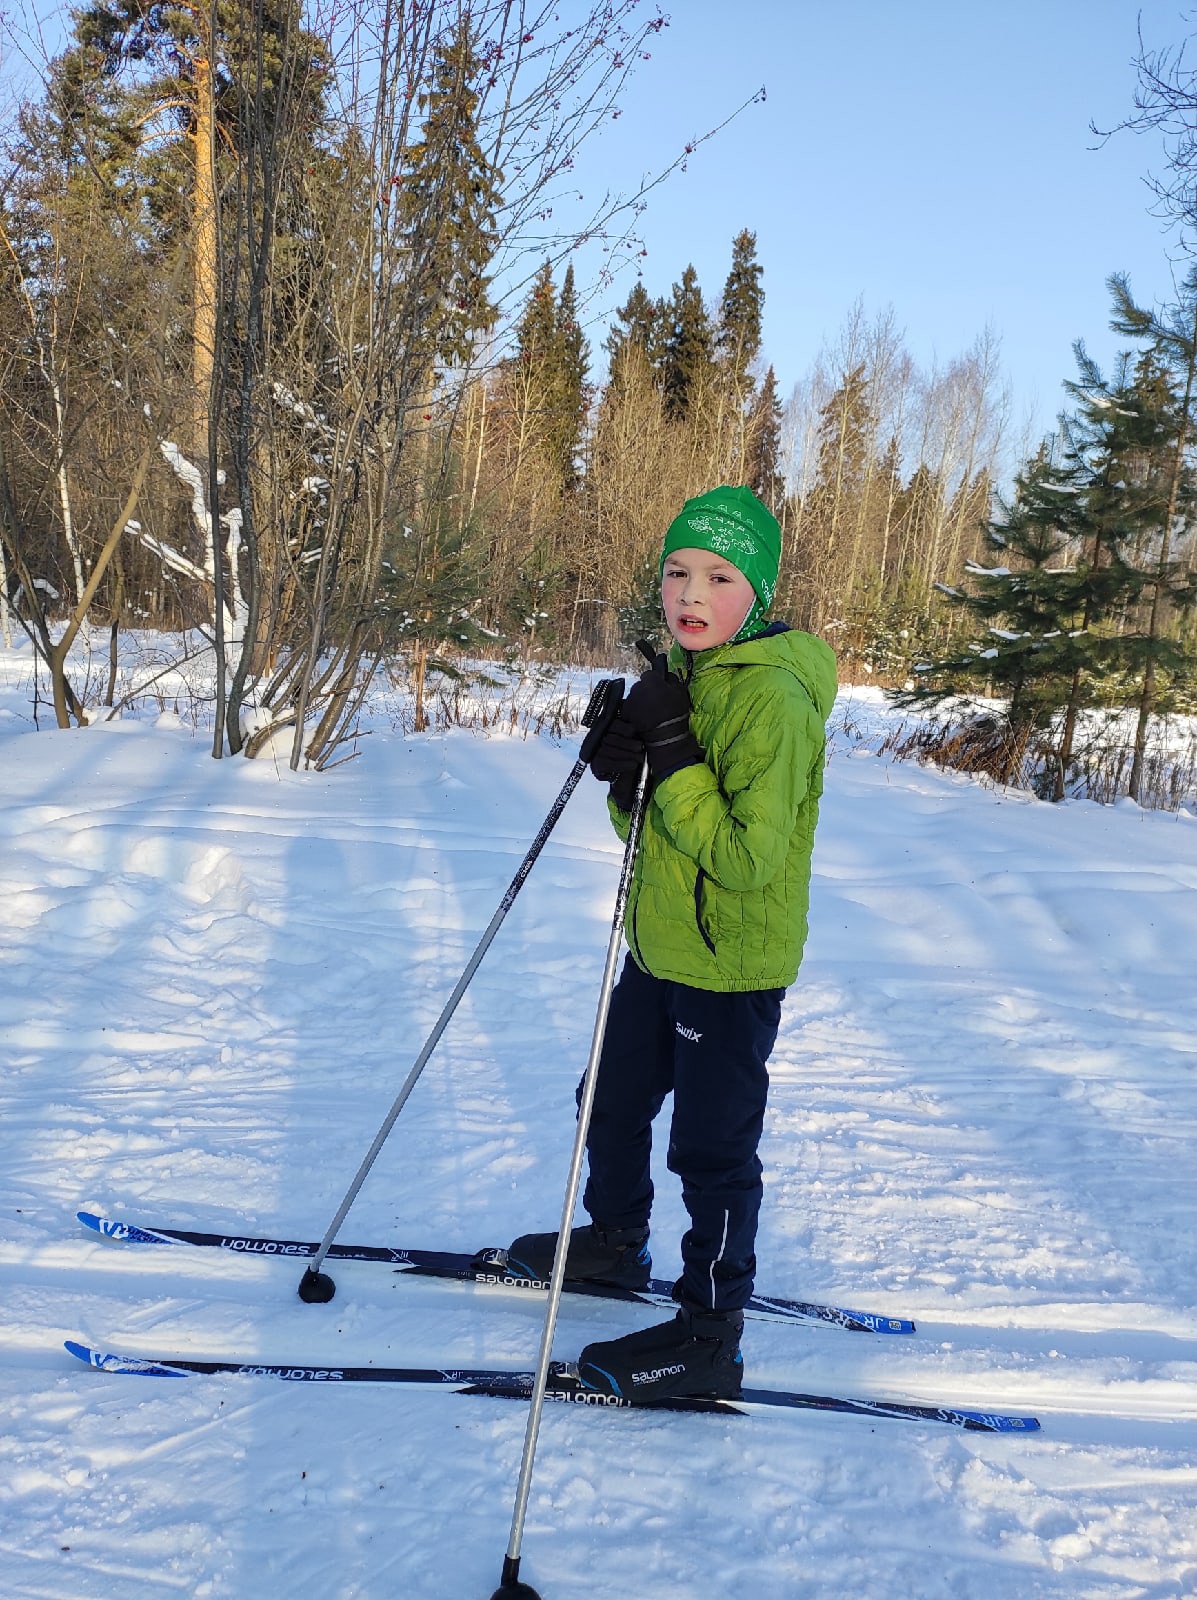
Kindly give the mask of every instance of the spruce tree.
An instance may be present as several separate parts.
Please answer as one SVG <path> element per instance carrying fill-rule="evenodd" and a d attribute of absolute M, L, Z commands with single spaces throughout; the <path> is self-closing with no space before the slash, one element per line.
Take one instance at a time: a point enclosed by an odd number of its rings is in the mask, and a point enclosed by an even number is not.
<path fill-rule="evenodd" d="M 587 376 L 589 351 L 579 317 L 573 265 L 567 266 L 559 295 L 555 287 L 551 261 L 545 260 L 535 277 L 516 328 L 515 369 L 523 451 L 537 452 L 546 465 L 556 494 L 570 494 L 578 487 L 579 466 L 588 401 Z"/>
<path fill-rule="evenodd" d="M 1168 505 L 1184 514 L 1194 495 L 1187 469 L 1173 498 L 1170 479 L 1179 424 L 1178 401 L 1158 363 L 1147 353 L 1131 368 L 1126 357 L 1108 382 L 1078 344 L 1079 378 L 1066 385 L 1077 404 L 1061 422 L 1064 449 L 1054 464 L 1044 446 L 1018 477 L 1013 500 L 987 529 L 988 544 L 1003 557 L 995 568 L 967 563 L 970 590 L 940 588 L 982 627 L 962 653 L 925 665 L 921 687 L 897 698 L 901 704 L 935 703 L 954 693 L 989 685 L 1008 696 L 1009 734 L 999 776 L 1011 776 L 1033 734 L 1053 746 L 1049 762 L 1035 777 L 1038 792 L 1057 801 L 1066 795 L 1081 715 L 1088 709 L 1119 703 L 1152 663 L 1160 670 L 1176 670 L 1184 660 L 1179 645 L 1144 626 L 1143 598 L 1161 578 L 1157 551 Z M 1192 582 L 1175 569 L 1169 575 L 1176 605 L 1197 602 Z"/>
<path fill-rule="evenodd" d="M 399 199 L 400 213 L 413 241 L 404 291 L 427 301 L 434 358 L 444 363 L 466 364 L 478 335 L 492 329 L 499 315 L 491 298 L 488 271 L 498 240 L 496 219 L 503 176 L 486 158 L 480 146 L 478 127 L 481 67 L 463 22 L 436 52 L 431 84 L 420 97 L 421 137 L 405 149 Z"/>
<path fill-rule="evenodd" d="M 676 421 L 684 420 L 695 401 L 705 390 L 714 372 L 713 335 L 694 267 L 690 265 L 685 270 L 679 283 L 675 284 L 663 315 L 664 332 L 661 360 L 662 384 L 667 418 Z"/>
<path fill-rule="evenodd" d="M 780 518 L 784 501 L 784 482 L 780 463 L 782 414 L 774 368 L 769 365 L 758 394 L 753 399 L 748 424 L 744 479 L 748 487 Z"/>
<path fill-rule="evenodd" d="M 960 652 L 920 668 L 921 684 L 893 696 L 901 706 L 938 705 L 949 697 L 990 688 L 1007 697 L 1006 729 L 999 738 L 995 776 L 1004 781 L 1014 777 L 1032 736 L 1045 733 L 1069 698 L 1077 665 L 1077 634 L 1085 609 L 1084 574 L 1073 565 L 1084 525 L 1080 478 L 1075 469 L 1055 466 L 1046 442 L 1018 473 L 1010 502 L 999 502 L 1002 515 L 986 524 L 986 540 L 997 561 L 992 567 L 970 562 L 965 566 L 971 589 L 936 585 L 952 604 L 974 621 L 971 638 Z"/>
<path fill-rule="evenodd" d="M 522 369 L 539 371 L 552 365 L 557 349 L 557 324 L 556 291 L 551 260 L 546 259 L 535 275 L 524 307 L 516 326 L 516 359 Z"/>
<path fill-rule="evenodd" d="M 880 535 L 876 558 L 877 575 L 879 588 L 886 587 L 893 563 L 897 506 L 902 487 L 902 447 L 898 433 L 893 433 L 877 465 L 877 490 L 882 511 Z"/>
<path fill-rule="evenodd" d="M 1141 673 L 1148 654 L 1158 663 L 1170 655 L 1162 640 L 1147 645 L 1136 613 L 1153 579 L 1151 545 L 1163 522 L 1167 496 L 1166 485 L 1178 420 L 1175 399 L 1157 362 L 1147 352 L 1136 364 L 1132 375 L 1128 357 L 1120 358 L 1115 380 L 1106 381 L 1079 341 L 1075 349 L 1081 376 L 1064 385 L 1077 401 L 1075 413 L 1063 420 L 1067 457 L 1082 482 L 1084 606 L 1072 690 L 1064 712 L 1055 798 L 1063 798 L 1079 716 L 1084 707 L 1110 695 L 1100 692 L 1106 682 L 1116 695 L 1119 683 Z"/>
<path fill-rule="evenodd" d="M 736 392 L 744 393 L 750 384 L 749 369 L 760 352 L 762 340 L 762 315 L 764 296 L 761 280 L 763 269 L 755 259 L 756 234 L 744 229 L 734 239 L 732 264 L 723 290 L 715 342 L 719 357 L 732 380 Z"/>
<path fill-rule="evenodd" d="M 843 374 L 840 383 L 819 411 L 817 470 L 804 520 L 809 520 L 808 536 L 817 542 L 825 556 L 831 556 L 842 543 L 859 515 L 872 463 L 875 420 L 870 403 L 867 368 L 862 362 Z"/>
<path fill-rule="evenodd" d="M 617 408 L 623 396 L 630 391 L 642 394 L 645 377 L 659 394 L 661 378 L 659 367 L 663 334 L 663 305 L 649 296 L 642 283 L 637 280 L 624 305 L 615 312 L 616 321 L 610 326 L 604 346 L 608 359 L 608 369 L 603 404 L 607 409 Z"/>
<path fill-rule="evenodd" d="M 838 385 L 818 410 L 814 482 L 795 510 L 792 544 L 787 577 L 788 605 L 801 626 L 817 631 L 842 604 L 844 568 L 849 565 L 865 513 L 869 481 L 873 468 L 873 440 L 876 424 L 870 403 L 866 364 L 860 363 L 844 372 Z"/>
<path fill-rule="evenodd" d="M 556 426 L 556 450 L 563 489 L 570 492 L 577 488 L 579 480 L 579 465 L 588 404 L 587 380 L 589 359 L 589 349 L 580 320 L 572 261 L 566 269 L 557 306 L 556 326 L 559 367 L 559 414 Z"/>
<path fill-rule="evenodd" d="M 1192 585 L 1174 554 L 1190 539 L 1193 527 L 1193 492 L 1187 456 L 1192 430 L 1192 407 L 1197 366 L 1197 271 L 1194 267 L 1186 277 L 1177 303 L 1160 313 L 1137 306 L 1125 274 L 1113 274 L 1107 282 L 1113 299 L 1112 330 L 1146 342 L 1180 390 L 1168 477 L 1167 496 L 1159 526 L 1150 585 L 1143 668 L 1128 794 L 1136 800 L 1140 796 L 1149 719 L 1165 705 L 1164 674 L 1191 675 L 1195 666 L 1190 652 L 1182 648 L 1177 629 L 1168 630 L 1173 618 L 1192 607 Z"/>
<path fill-rule="evenodd" d="M 655 359 L 660 338 L 661 302 L 653 301 L 639 280 L 633 286 L 623 307 L 617 309 L 615 314 L 621 326 L 611 328 L 605 345 L 613 373 L 619 358 L 627 346 L 638 346 L 650 361 Z"/>

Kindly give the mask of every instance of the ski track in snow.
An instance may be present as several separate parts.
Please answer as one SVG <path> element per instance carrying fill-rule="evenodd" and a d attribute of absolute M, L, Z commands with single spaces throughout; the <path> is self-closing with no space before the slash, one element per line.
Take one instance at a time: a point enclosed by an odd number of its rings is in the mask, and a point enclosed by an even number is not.
<path fill-rule="evenodd" d="M 22 722 L 29 658 L 20 649 L 0 655 L 0 955 L 0 1595 L 5 1600 L 154 1600 L 174 1594 L 230 1600 L 452 1600 L 493 1591 L 507 1538 L 527 1412 L 515 1403 L 404 1389 L 327 1389 L 229 1377 L 173 1381 L 89 1374 L 61 1350 L 67 1336 L 124 1351 L 342 1363 L 533 1366 L 543 1301 L 402 1278 L 378 1266 L 339 1262 L 330 1306 L 298 1301 L 299 1263 L 95 1242 L 73 1222 L 79 1206 L 146 1222 L 319 1238 L 570 767 L 577 744 L 450 733 L 404 739 L 379 728 L 358 761 L 327 774 L 292 775 L 282 761 L 220 762 L 170 719 L 35 735 Z M 606 1600 L 789 1600 L 881 1592 L 922 1600 L 1156 1600 L 1197 1595 L 1197 996 L 1197 820 L 1079 803 L 1054 808 L 929 769 L 888 763 L 841 734 L 834 749 L 817 852 L 808 961 L 785 1006 L 764 1147 L 767 1194 L 758 1249 L 762 1290 L 916 1317 L 912 1340 L 753 1324 L 744 1347 L 752 1384 L 1036 1411 L 1043 1433 L 1012 1438 L 813 1412 L 731 1419 L 546 1410 L 525 1530 L 522 1574 L 549 1600 L 585 1593 Z M 557 1220 L 573 1134 L 573 1088 L 589 1048 L 619 859 L 596 784 L 583 782 L 524 887 L 343 1227 L 343 1239 L 472 1249 Z M 656 1318 L 652 1310 L 567 1300 L 557 1352 Z M 674 1272 L 684 1212 L 662 1160 L 653 1233 L 658 1274 Z M 851 719 L 884 722 L 880 698 L 857 693 Z"/>

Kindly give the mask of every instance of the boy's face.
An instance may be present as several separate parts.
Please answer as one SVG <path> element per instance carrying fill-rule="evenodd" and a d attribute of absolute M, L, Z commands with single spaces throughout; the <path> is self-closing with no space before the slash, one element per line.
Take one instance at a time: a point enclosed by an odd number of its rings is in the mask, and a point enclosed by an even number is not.
<path fill-rule="evenodd" d="M 675 640 L 688 650 L 697 651 L 713 648 L 733 638 L 743 624 L 755 600 L 755 592 L 750 582 L 738 568 L 721 556 L 702 549 L 682 548 L 669 555 L 664 564 L 661 589 L 663 607 L 668 627 Z"/>

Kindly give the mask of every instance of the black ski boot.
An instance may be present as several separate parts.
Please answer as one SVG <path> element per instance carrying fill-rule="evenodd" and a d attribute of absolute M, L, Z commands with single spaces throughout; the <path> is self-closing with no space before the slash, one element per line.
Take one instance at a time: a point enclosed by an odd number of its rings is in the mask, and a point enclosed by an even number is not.
<path fill-rule="evenodd" d="M 566 1262 L 566 1279 L 599 1283 L 635 1290 L 647 1288 L 651 1274 L 651 1260 L 647 1246 L 648 1228 L 610 1229 L 594 1223 L 571 1230 Z M 514 1241 L 508 1251 L 507 1268 L 509 1272 L 526 1272 L 535 1279 L 547 1281 L 551 1274 L 558 1233 L 525 1234 Z"/>
<path fill-rule="evenodd" d="M 640 1330 L 615 1340 L 590 1344 L 583 1350 L 577 1364 L 579 1379 L 586 1388 L 628 1399 L 635 1404 L 647 1404 L 667 1398 L 690 1397 L 739 1398 L 744 1367 L 739 1349 L 744 1317 L 740 1310 L 719 1312 L 683 1307 L 672 1321 Z"/>

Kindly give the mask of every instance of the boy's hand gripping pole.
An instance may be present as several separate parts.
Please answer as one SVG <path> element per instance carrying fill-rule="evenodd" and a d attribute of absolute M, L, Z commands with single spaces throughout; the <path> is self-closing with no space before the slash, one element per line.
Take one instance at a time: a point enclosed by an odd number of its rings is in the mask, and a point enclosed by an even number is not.
<path fill-rule="evenodd" d="M 298 1286 L 299 1297 L 307 1303 L 327 1303 L 335 1294 L 335 1280 L 320 1270 L 329 1249 L 374 1162 L 498 930 L 572 794 L 607 727 L 618 712 L 623 696 L 623 679 L 602 679 L 594 688 L 581 722 L 588 730 L 574 766 L 508 888 L 404 1082 Z"/>
<path fill-rule="evenodd" d="M 644 760 L 631 816 L 591 1048 L 583 1082 L 575 1138 L 551 1278 L 508 1545 L 503 1564 L 501 1584 L 490 1600 L 540 1600 L 535 1590 L 519 1580 L 520 1553 L 535 1450 L 547 1386 L 553 1340 L 564 1280 L 566 1259 L 596 1087 L 598 1062 L 601 1052 L 622 937 L 624 916 L 629 895 L 633 868 L 648 799 L 648 759 Z"/>

